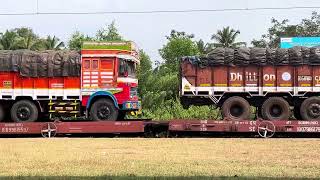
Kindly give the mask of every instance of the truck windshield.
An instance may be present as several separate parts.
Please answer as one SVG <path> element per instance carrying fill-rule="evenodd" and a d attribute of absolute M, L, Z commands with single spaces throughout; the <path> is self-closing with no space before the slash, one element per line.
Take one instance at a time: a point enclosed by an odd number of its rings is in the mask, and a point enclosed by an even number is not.
<path fill-rule="evenodd" d="M 119 77 L 136 77 L 136 66 L 135 62 L 130 60 L 124 59 L 119 59 Z"/>

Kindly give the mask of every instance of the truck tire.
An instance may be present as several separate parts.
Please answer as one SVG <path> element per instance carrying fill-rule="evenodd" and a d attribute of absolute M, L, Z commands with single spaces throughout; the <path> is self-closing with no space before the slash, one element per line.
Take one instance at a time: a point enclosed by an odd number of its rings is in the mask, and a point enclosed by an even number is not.
<path fill-rule="evenodd" d="M 268 120 L 288 120 L 290 116 L 290 107 L 287 101 L 284 99 L 280 97 L 269 97 L 263 104 L 261 110 L 262 115 L 263 119 Z"/>
<path fill-rule="evenodd" d="M 38 109 L 36 105 L 31 101 L 27 100 L 20 100 L 13 104 L 13 105 L 11 108 L 11 113 L 10 111 L 11 117 L 11 119 L 16 122 L 33 122 L 37 120 L 38 118 Z"/>
<path fill-rule="evenodd" d="M 223 103 L 222 108 L 222 114 L 224 118 L 227 118 L 233 120 L 238 120 L 249 119 L 250 113 L 250 106 L 248 102 L 248 101 L 241 97 L 237 96 L 234 96 L 229 98 Z"/>
<path fill-rule="evenodd" d="M 93 103 L 90 109 L 90 114 L 91 120 L 96 121 L 112 121 L 117 120 L 118 114 L 118 109 L 117 109 L 112 101 L 108 99 L 99 99 Z"/>
<path fill-rule="evenodd" d="M 308 99 L 304 100 L 302 104 L 301 103 L 300 113 L 303 120 L 320 120 L 320 97 L 309 97 Z"/>

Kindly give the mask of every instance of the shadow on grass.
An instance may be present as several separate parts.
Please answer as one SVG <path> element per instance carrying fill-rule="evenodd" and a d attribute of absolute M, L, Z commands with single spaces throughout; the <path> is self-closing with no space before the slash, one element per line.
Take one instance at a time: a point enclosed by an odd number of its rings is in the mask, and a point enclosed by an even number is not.
<path fill-rule="evenodd" d="M 222 176 L 218 177 L 214 176 L 192 176 L 188 177 L 182 176 L 149 176 L 151 177 L 143 176 L 139 176 L 129 175 L 127 176 L 14 176 L 16 177 L 4 176 L 0 177 L 0 180 L 5 179 L 17 179 L 22 180 L 26 179 L 37 180 L 52 180 L 50 179 L 57 180 L 65 179 L 78 180 L 108 180 L 117 180 L 115 179 L 125 180 L 130 179 L 128 180 L 139 179 L 144 180 L 144 179 L 165 180 L 184 180 L 205 179 L 212 180 L 216 179 L 221 180 L 226 180 L 230 179 L 235 180 L 258 180 L 265 179 L 270 180 L 281 179 L 285 180 L 286 179 L 294 180 L 307 179 L 316 179 L 314 178 L 307 178 L 281 177 L 277 178 L 267 177 L 240 177 L 236 176 L 232 177 Z"/>

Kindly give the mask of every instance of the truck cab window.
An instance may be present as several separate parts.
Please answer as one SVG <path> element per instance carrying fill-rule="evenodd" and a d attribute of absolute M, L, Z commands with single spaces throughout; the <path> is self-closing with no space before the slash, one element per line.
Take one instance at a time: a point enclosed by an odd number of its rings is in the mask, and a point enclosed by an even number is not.
<path fill-rule="evenodd" d="M 90 60 L 85 60 L 84 63 L 83 68 L 87 70 L 91 69 L 90 68 Z"/>
<path fill-rule="evenodd" d="M 135 62 L 131 61 L 132 60 L 123 59 L 119 59 L 119 77 L 136 77 L 136 66 Z"/>
<path fill-rule="evenodd" d="M 92 60 L 92 70 L 98 70 L 98 60 Z"/>

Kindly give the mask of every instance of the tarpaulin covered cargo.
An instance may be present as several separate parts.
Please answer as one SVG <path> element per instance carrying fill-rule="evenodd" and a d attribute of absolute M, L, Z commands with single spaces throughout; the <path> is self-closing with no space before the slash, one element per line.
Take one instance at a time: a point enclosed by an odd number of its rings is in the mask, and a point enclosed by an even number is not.
<path fill-rule="evenodd" d="M 57 77 L 76 76 L 80 76 L 81 65 L 80 56 L 79 52 L 73 51 L 68 51 L 64 50 L 56 51 L 45 51 L 39 52 L 27 50 L 16 50 L 12 51 L 2 50 L 0 53 L 0 71 L 4 71 L 6 72 L 10 71 L 19 72 L 21 76 L 28 77 Z"/>
<path fill-rule="evenodd" d="M 200 66 L 217 66 L 222 65 L 241 66 L 256 65 L 260 66 L 271 65 L 304 65 L 302 64 L 311 65 L 320 65 L 320 48 L 310 48 L 297 46 L 289 49 L 285 49 L 255 48 L 250 48 L 244 47 L 232 49 L 230 48 L 216 48 L 214 49 L 206 55 L 199 57 L 185 57 L 184 60 L 191 59 L 193 62 L 193 64 L 197 64 Z"/>

